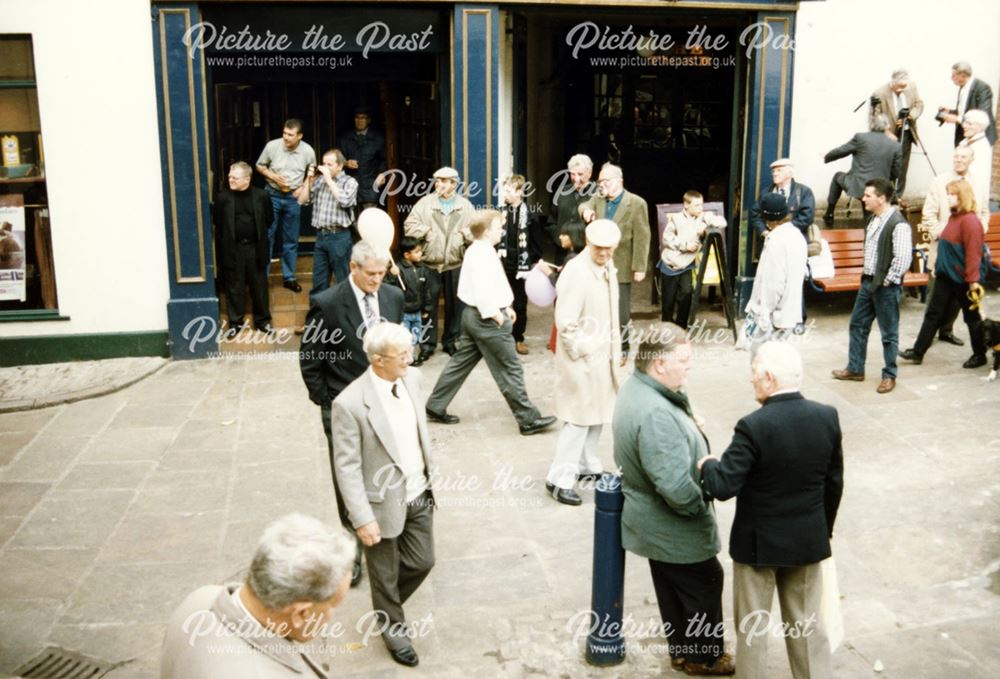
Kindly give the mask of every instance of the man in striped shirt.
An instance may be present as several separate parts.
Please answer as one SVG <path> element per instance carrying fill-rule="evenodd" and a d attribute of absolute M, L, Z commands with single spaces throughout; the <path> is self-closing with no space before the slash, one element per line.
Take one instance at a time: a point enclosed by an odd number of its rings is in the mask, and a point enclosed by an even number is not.
<path fill-rule="evenodd" d="M 878 178 L 866 182 L 862 199 L 866 210 L 873 214 L 866 231 L 862 280 L 851 316 L 848 364 L 846 370 L 832 370 L 833 377 L 838 380 L 863 381 L 868 339 L 873 321 L 877 318 L 883 346 L 884 364 L 877 393 L 887 393 L 893 390 L 896 382 L 899 327 L 899 307 L 903 277 L 910 266 L 912 257 L 911 231 L 908 222 L 890 202 L 893 194 L 892 184 L 886 179 Z"/>
<path fill-rule="evenodd" d="M 306 188 L 299 200 L 304 204 L 312 203 L 312 225 L 316 230 L 311 297 L 330 287 L 331 272 L 335 277 L 338 284 L 349 276 L 349 262 L 353 243 L 350 228 L 354 218 L 354 213 L 358 192 L 358 182 L 344 171 L 345 157 L 339 149 L 330 149 L 323 154 L 322 162 L 315 177 L 311 168 L 304 184 Z"/>

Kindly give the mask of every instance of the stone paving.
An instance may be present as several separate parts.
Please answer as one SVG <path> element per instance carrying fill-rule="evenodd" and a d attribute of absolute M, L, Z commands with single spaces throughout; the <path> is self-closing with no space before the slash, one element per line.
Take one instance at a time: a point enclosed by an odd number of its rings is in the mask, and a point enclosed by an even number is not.
<path fill-rule="evenodd" d="M 172 363 L 132 386 L 100 397 L 48 408 L 0 415 L 0 676 L 50 644 L 120 664 L 109 677 L 156 677 L 165 618 L 186 594 L 200 585 L 241 579 L 263 526 L 284 512 L 303 511 L 333 522 L 336 517 L 319 411 L 307 399 L 293 352 Z M 834 382 L 828 371 L 845 365 L 850 298 L 849 294 L 810 305 L 816 328 L 800 345 L 808 368 L 803 392 L 838 407 L 845 435 L 846 486 L 834 543 L 842 595 L 845 641 L 834 655 L 835 677 L 900 679 L 995 678 L 1000 662 L 995 630 L 1000 626 L 1000 484 L 996 472 L 1000 458 L 1000 382 L 984 383 L 985 372 L 960 369 L 969 349 L 935 345 L 919 368 L 903 362 L 898 389 L 886 396 L 875 394 L 881 350 L 876 330 L 869 346 L 869 379 L 863 384 Z M 463 418 L 459 426 L 430 425 L 441 475 L 437 485 L 436 568 L 405 609 L 412 621 L 427 620 L 425 635 L 415 641 L 422 663 L 413 671 L 392 663 L 377 637 L 366 645 L 367 577 L 334 614 L 346 631 L 319 650 L 339 676 L 350 677 L 673 677 L 662 643 L 646 630 L 658 617 L 647 565 L 631 555 L 627 560 L 625 608 L 634 621 L 625 664 L 604 670 L 587 666 L 572 621 L 589 609 L 593 520 L 592 492 L 580 508 L 558 505 L 541 490 L 557 434 L 521 437 L 486 369 L 480 366 L 449 410 Z M 695 409 L 705 417 L 713 450 L 722 452 L 737 419 L 754 408 L 746 355 L 699 337 L 689 389 Z M 532 307 L 526 363 L 528 389 L 544 413 L 552 410 L 552 357 L 544 348 L 551 316 Z M 903 347 L 914 339 L 924 307 L 908 298 L 903 305 Z M 770 648 L 771 679 L 790 678 L 783 647 L 775 641 Z M 716 505 L 725 545 L 734 507 L 731 502 Z M 439 353 L 422 369 L 432 382 L 447 358 Z M 611 467 L 610 431 L 601 439 L 601 458 Z M 727 582 L 724 611 L 731 617 L 731 589 Z M 717 314 L 705 313 L 711 325 L 722 326 Z M 725 551 L 720 556 L 729 576 L 732 566 Z"/>

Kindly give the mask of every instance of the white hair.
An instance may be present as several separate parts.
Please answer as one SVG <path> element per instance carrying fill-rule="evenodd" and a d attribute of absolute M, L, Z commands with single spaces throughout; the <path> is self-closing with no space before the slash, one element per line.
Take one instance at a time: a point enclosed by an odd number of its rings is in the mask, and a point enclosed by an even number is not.
<path fill-rule="evenodd" d="M 971 76 L 973 71 L 971 65 L 967 62 L 963 61 L 959 61 L 952 65 L 952 70 L 960 74 Z"/>
<path fill-rule="evenodd" d="M 979 126 L 985 129 L 989 124 L 989 116 L 985 111 L 977 109 L 973 109 L 967 111 L 964 115 L 963 122 L 969 122 Z"/>
<path fill-rule="evenodd" d="M 388 322 L 382 322 L 377 324 L 366 333 L 363 342 L 363 348 L 370 362 L 375 355 L 385 355 L 389 349 L 396 349 L 400 351 L 409 351 L 412 343 L 412 333 L 401 325 Z"/>
<path fill-rule="evenodd" d="M 567 169 L 571 170 L 577 167 L 581 167 L 590 170 L 593 168 L 593 163 L 590 157 L 584 154 L 576 154 L 571 156 L 567 164 Z"/>
<path fill-rule="evenodd" d="M 891 82 L 895 84 L 901 84 L 910 82 L 910 76 L 907 70 L 901 68 L 894 71 L 891 76 Z"/>
<path fill-rule="evenodd" d="M 752 369 L 757 377 L 769 373 L 780 388 L 788 389 L 792 388 L 797 389 L 801 386 L 803 369 L 800 355 L 795 347 L 786 342 L 770 341 L 761 345 L 758 349 L 752 363 Z"/>
<path fill-rule="evenodd" d="M 607 170 L 613 174 L 617 178 L 623 179 L 623 172 L 621 167 L 609 162 L 607 162 L 602 165 L 601 172 Z"/>
<path fill-rule="evenodd" d="M 889 118 L 884 114 L 878 114 L 873 116 L 870 123 L 870 131 L 879 132 L 884 132 L 889 126 Z"/>
<path fill-rule="evenodd" d="M 378 251 L 369 241 L 361 240 L 353 246 L 351 254 L 351 261 L 363 267 L 367 261 L 372 260 L 382 264 L 388 264 L 390 256 L 388 251 Z"/>
<path fill-rule="evenodd" d="M 275 521 L 264 530 L 251 564 L 247 581 L 254 593 L 268 609 L 278 611 L 295 602 L 322 602 L 331 598 L 352 569 L 356 550 L 356 540 L 342 526 L 330 527 L 315 518 L 294 512 Z"/>

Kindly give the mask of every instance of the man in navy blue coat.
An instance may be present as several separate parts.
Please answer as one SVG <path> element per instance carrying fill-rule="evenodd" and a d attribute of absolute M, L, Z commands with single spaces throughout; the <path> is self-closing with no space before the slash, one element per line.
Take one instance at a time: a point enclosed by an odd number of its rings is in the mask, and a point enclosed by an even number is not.
<path fill-rule="evenodd" d="M 713 499 L 724 500 L 737 496 L 736 513 L 730 536 L 730 554 L 733 560 L 734 608 L 738 636 L 737 659 L 741 677 L 767 679 L 767 637 L 775 625 L 769 618 L 773 593 L 777 587 L 792 674 L 795 678 L 826 679 L 832 678 L 829 643 L 819 613 L 822 590 L 822 573 L 819 562 L 831 556 L 830 540 L 843 489 L 842 437 L 837 411 L 833 407 L 805 399 L 799 391 L 802 377 L 801 359 L 791 344 L 770 341 L 760 347 L 751 367 L 756 400 L 763 406 L 738 422 L 732 442 L 719 460 L 708 456 L 699 461 L 703 488 Z"/>

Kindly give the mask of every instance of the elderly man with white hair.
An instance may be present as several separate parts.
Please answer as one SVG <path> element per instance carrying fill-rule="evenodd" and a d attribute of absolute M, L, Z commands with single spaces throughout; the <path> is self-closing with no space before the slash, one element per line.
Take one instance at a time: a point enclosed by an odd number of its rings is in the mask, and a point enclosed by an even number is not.
<path fill-rule="evenodd" d="M 717 501 L 737 497 L 736 512 L 730 535 L 730 554 L 733 560 L 734 606 L 739 676 L 748 679 L 767 679 L 767 630 L 774 629 L 769 617 L 775 588 L 778 594 L 787 650 L 794 679 L 824 679 L 832 677 L 830 645 L 819 612 L 822 589 L 821 561 L 831 556 L 830 542 L 843 488 L 842 436 L 836 408 L 805 399 L 800 391 L 803 371 L 798 351 L 789 343 L 769 342 L 761 346 L 752 362 L 751 379 L 756 399 L 762 407 L 738 421 L 732 441 L 719 460 L 708 456 L 698 462 L 703 488 Z"/>
<path fill-rule="evenodd" d="M 827 202 L 827 207 L 823 217 L 824 222 L 828 227 L 833 224 L 835 207 L 842 193 L 846 191 L 850 197 L 861 200 L 866 182 L 873 179 L 885 179 L 893 185 L 900 172 L 902 154 L 900 146 L 885 134 L 890 124 L 886 114 L 879 114 L 871 117 L 868 132 L 855 134 L 848 142 L 828 152 L 824 158 L 824 164 L 849 156 L 853 158 L 848 172 L 836 172 L 831 181 Z M 869 215 L 867 208 L 863 208 L 866 220 Z"/>
<path fill-rule="evenodd" d="M 890 81 L 874 91 L 871 97 L 870 118 L 880 114 L 886 114 L 892 127 L 886 130 L 886 135 L 900 144 L 902 156 L 900 172 L 895 189 L 897 196 L 903 196 L 912 144 L 917 135 L 916 122 L 923 111 L 923 102 L 916 87 L 906 69 L 897 69 L 892 73 Z"/>
<path fill-rule="evenodd" d="M 201 587 L 186 598 L 174 612 L 168 622 L 161 663 L 161 679 L 271 679 L 331 676 L 326 668 L 305 653 L 303 643 L 322 634 L 334 608 L 342 601 L 349 587 L 355 550 L 354 540 L 343 528 L 327 526 L 317 519 L 299 514 L 290 514 L 268 525 L 260 540 L 245 582 Z"/>
<path fill-rule="evenodd" d="M 410 639 L 412 635 L 402 607 L 427 576 L 434 564 L 433 531 L 433 497 L 429 483 L 431 468 L 431 447 L 426 418 L 420 370 L 408 370 L 412 360 L 411 334 L 404 326 L 393 323 L 380 323 L 366 334 L 363 346 L 371 367 L 341 392 L 332 405 L 334 469 L 350 522 L 364 547 L 371 587 L 373 609 L 383 630 L 381 635 L 393 660 L 410 668 L 420 662 Z"/>
<path fill-rule="evenodd" d="M 604 470 L 597 453 L 597 446 L 603 426 L 612 420 L 616 396 L 622 382 L 619 372 L 622 349 L 618 312 L 618 288 L 613 256 L 621 236 L 618 226 L 610 220 L 595 220 L 586 227 L 586 247 L 566 264 L 557 281 L 557 296 L 554 319 L 558 334 L 555 359 L 556 376 L 554 392 L 555 415 L 564 422 L 558 439 L 555 457 L 547 474 L 546 490 L 556 501 L 570 505 L 580 505 L 582 500 L 573 488 L 578 480 L 592 480 Z"/>
<path fill-rule="evenodd" d="M 553 194 L 552 204 L 552 212 L 549 227 L 549 233 L 557 248 L 556 264 L 562 264 L 565 252 L 560 245 L 560 234 L 567 233 L 572 239 L 574 234 L 570 233 L 568 229 L 580 229 L 578 209 L 580 205 L 589 199 L 597 188 L 591 180 L 593 168 L 593 163 L 589 156 L 582 154 L 575 154 L 567 161 L 567 170 L 558 173 L 552 178 L 560 180 L 553 186 L 549 187 Z"/>
<path fill-rule="evenodd" d="M 988 203 L 991 187 L 992 159 L 992 148 L 986 133 L 990 120 L 986 112 L 981 110 L 970 110 L 964 114 L 962 126 L 964 137 L 956 148 L 969 148 L 973 151 L 974 155 L 969 167 L 967 180 L 972 187 L 977 203 L 977 213 L 983 221 L 984 228 L 988 228 L 989 216 L 989 207 Z"/>

